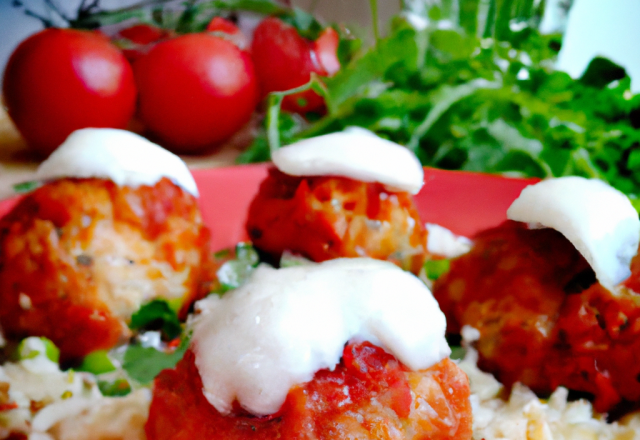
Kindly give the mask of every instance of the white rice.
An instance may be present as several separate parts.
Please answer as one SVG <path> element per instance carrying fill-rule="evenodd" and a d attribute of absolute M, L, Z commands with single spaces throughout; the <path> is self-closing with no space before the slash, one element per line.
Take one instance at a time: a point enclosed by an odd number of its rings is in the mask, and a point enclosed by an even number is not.
<path fill-rule="evenodd" d="M 13 403 L 18 407 L 0 412 L 0 438 L 6 438 L 12 433 L 24 433 L 32 440 L 117 440 L 145 440 L 144 425 L 147 419 L 151 395 L 150 390 L 142 389 L 134 392 L 125 397 L 103 397 L 98 388 L 93 374 L 70 371 L 62 372 L 57 363 L 47 359 L 45 346 L 39 338 L 27 338 L 26 343 L 36 356 L 16 362 L 8 362 L 0 367 L 0 384 L 8 388 L 8 393 L 1 398 L 7 403 Z"/>
<path fill-rule="evenodd" d="M 583 400 L 568 402 L 568 390 L 561 387 L 556 390 L 547 401 L 541 400 L 528 388 L 521 384 L 515 384 L 507 401 L 501 397 L 504 391 L 503 387 L 492 375 L 480 371 L 477 366 L 478 353 L 472 348 L 472 342 L 478 335 L 473 329 L 465 328 L 463 334 L 467 351 L 465 358 L 458 364 L 469 377 L 472 395 L 471 399 L 473 414 L 473 440 L 572 440 L 625 440 L 640 439 L 640 412 L 633 413 L 616 423 L 607 423 L 602 415 L 595 413 L 590 402 Z"/>

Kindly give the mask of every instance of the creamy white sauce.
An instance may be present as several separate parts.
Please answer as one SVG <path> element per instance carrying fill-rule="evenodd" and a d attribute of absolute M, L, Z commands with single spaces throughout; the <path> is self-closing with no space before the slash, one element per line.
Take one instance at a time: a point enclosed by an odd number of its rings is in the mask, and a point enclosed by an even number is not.
<path fill-rule="evenodd" d="M 278 269 L 260 266 L 245 285 L 221 297 L 213 295 L 197 303 L 196 310 L 200 313 L 190 322 L 193 330 L 192 347 L 196 356 L 196 365 L 203 381 L 203 392 L 209 402 L 223 414 L 229 413 L 235 399 L 246 409 L 256 415 L 272 414 L 279 410 L 292 386 L 310 381 L 319 369 L 333 369 L 339 362 L 346 342 L 366 340 L 384 348 L 412 370 L 427 369 L 451 353 L 444 336 L 446 324 L 445 319 L 430 291 L 418 278 L 388 262 L 364 258 L 331 260 L 324 263 Z"/>
<path fill-rule="evenodd" d="M 179 157 L 142 137 L 126 130 L 88 128 L 75 131 L 41 164 L 36 173 L 37 180 L 51 180 L 63 178 L 96 178 L 109 179 L 121 186 L 138 187 L 144 185 L 152 186 L 164 177 L 171 179 L 178 186 L 197 197 L 198 191 L 196 184 L 186 165 Z"/>
<path fill-rule="evenodd" d="M 454 258 L 464 254 L 470 251 L 472 244 L 471 240 L 466 237 L 457 235 L 445 227 L 435 224 L 427 223 L 425 225 L 428 232 L 427 241 L 427 249 L 430 253 L 448 258 Z"/>
<path fill-rule="evenodd" d="M 405 147 L 380 137 L 369 131 L 358 127 L 351 127 L 344 131 L 306 139 L 279 149 L 272 153 L 272 159 L 276 167 L 285 174 L 300 176 L 329 175 L 346 177 L 366 182 L 380 182 L 393 191 L 405 191 L 416 194 L 423 185 L 424 171 L 417 157 Z"/>
<path fill-rule="evenodd" d="M 565 177 L 543 181 L 525 188 L 507 211 L 508 219 L 537 224 L 555 229 L 562 233 L 586 259 L 593 269 L 599 282 L 606 288 L 611 289 L 630 275 L 630 263 L 637 250 L 640 239 L 640 223 L 637 213 L 625 195 L 600 180 L 577 177 Z"/>

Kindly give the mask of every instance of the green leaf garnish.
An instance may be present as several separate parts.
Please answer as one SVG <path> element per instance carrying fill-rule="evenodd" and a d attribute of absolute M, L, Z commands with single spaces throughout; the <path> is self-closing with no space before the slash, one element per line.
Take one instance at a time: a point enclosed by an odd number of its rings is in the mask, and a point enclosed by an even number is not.
<path fill-rule="evenodd" d="M 31 181 L 27 182 L 24 182 L 13 185 L 13 190 L 18 194 L 23 194 L 31 192 L 41 186 L 41 182 L 35 181 Z"/>
<path fill-rule="evenodd" d="M 171 307 L 169 303 L 165 300 L 155 299 L 141 307 L 139 311 L 133 314 L 129 326 L 132 330 L 149 329 L 156 328 L 161 329 L 168 340 L 173 339 L 180 335 L 182 331 L 182 325 L 177 315 L 175 307 Z"/>
<path fill-rule="evenodd" d="M 222 289 L 219 293 L 223 293 L 229 290 L 234 289 L 242 285 L 251 274 L 259 262 L 259 257 L 255 249 L 248 243 L 241 243 L 236 246 L 235 253 L 235 257 L 224 263 L 217 272 L 217 277 Z"/>
<path fill-rule="evenodd" d="M 130 345 L 125 352 L 122 367 L 131 378 L 142 384 L 149 384 L 162 370 L 174 367 L 183 356 L 188 347 L 188 338 L 184 338 L 181 342 L 179 347 L 172 351 L 165 352 L 152 347 L 144 347 L 138 344 Z"/>
<path fill-rule="evenodd" d="M 461 360 L 465 357 L 466 351 L 467 350 L 463 347 L 459 346 L 451 346 L 451 350 L 450 359 L 457 360 Z"/>

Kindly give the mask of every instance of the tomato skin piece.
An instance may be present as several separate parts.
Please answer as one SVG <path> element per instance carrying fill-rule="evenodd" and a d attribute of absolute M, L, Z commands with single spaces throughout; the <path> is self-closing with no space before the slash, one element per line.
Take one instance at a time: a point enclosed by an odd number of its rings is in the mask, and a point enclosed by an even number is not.
<path fill-rule="evenodd" d="M 325 77 L 336 72 L 340 65 L 336 53 L 339 40 L 337 33 L 331 28 L 326 29 L 315 43 L 308 41 L 298 34 L 295 28 L 274 17 L 270 17 L 262 21 L 255 30 L 251 50 L 263 95 L 278 91 L 283 91 L 304 85 L 310 80 L 312 72 Z M 321 111 L 324 107 L 324 99 L 311 90 L 303 93 L 287 96 L 283 101 L 283 109 L 295 112 L 303 113 L 311 111 Z"/>
<path fill-rule="evenodd" d="M 33 149 L 43 156 L 47 156 L 59 146 L 71 132 L 80 128 L 93 127 L 126 128 L 135 110 L 136 90 L 131 67 L 119 50 L 109 42 L 107 38 L 96 32 L 65 29 L 46 29 L 24 40 L 11 55 L 4 74 L 3 93 L 9 115 L 22 135 Z"/>
<path fill-rule="evenodd" d="M 237 131 L 250 119 L 258 100 L 258 88 L 252 61 L 249 56 L 227 40 L 206 34 L 188 34 L 159 43 L 133 65 L 139 92 L 139 116 L 152 136 L 157 138 L 166 147 L 177 153 L 200 153 L 227 139 Z"/>

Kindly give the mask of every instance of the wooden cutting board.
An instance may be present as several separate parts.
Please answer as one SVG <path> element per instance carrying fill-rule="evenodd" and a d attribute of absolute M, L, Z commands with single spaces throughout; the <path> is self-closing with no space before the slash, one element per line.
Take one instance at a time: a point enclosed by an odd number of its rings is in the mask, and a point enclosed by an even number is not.
<path fill-rule="evenodd" d="M 29 151 L 27 144 L 15 127 L 4 109 L 0 105 L 0 200 L 14 195 L 13 184 L 32 180 L 36 169 L 40 163 L 39 159 Z M 233 165 L 238 155 L 251 141 L 259 122 L 257 115 L 246 127 L 219 149 L 211 154 L 200 156 L 187 156 L 183 157 L 188 166 L 193 169 L 222 167 Z"/>

